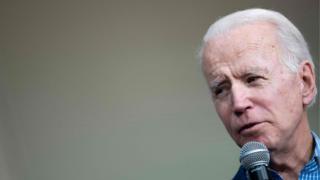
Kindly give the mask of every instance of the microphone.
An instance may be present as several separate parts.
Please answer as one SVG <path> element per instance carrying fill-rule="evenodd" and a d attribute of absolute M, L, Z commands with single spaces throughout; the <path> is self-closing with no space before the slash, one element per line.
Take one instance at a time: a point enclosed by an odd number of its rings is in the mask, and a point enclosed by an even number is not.
<path fill-rule="evenodd" d="M 240 162 L 241 164 L 247 171 L 251 180 L 269 180 L 267 169 L 270 159 L 270 155 L 268 150 L 264 144 L 259 142 L 253 141 L 251 141 L 243 145 L 240 152 Z"/>

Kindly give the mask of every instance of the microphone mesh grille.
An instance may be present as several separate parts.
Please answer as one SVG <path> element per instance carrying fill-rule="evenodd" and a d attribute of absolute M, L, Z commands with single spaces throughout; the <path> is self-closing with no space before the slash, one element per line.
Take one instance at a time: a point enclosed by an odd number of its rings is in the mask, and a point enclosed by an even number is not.
<path fill-rule="evenodd" d="M 241 148 L 240 155 L 240 162 L 246 169 L 250 169 L 255 166 L 259 165 L 263 165 L 268 166 L 270 160 L 270 156 L 268 150 L 264 144 L 259 142 L 253 141 L 247 143 Z"/>

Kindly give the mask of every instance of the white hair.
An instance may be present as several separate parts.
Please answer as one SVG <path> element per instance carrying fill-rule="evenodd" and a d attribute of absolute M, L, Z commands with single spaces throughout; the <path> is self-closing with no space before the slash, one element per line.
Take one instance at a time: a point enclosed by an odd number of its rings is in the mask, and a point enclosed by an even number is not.
<path fill-rule="evenodd" d="M 226 16 L 221 18 L 211 25 L 208 30 L 203 39 L 202 44 L 199 51 L 199 57 L 202 64 L 204 47 L 209 40 L 221 34 L 223 34 L 239 26 L 256 22 L 268 22 L 276 26 L 277 34 L 279 38 L 279 42 L 283 50 L 281 56 L 281 60 L 292 72 L 297 72 L 299 67 L 300 63 L 305 60 L 309 61 L 312 66 L 312 70 L 314 71 L 314 64 L 308 48 L 308 46 L 302 34 L 285 16 L 278 12 L 270 10 L 254 8 L 235 12 Z M 315 95 L 312 102 L 310 105 L 314 104 L 316 97 L 317 89 L 315 89 Z"/>

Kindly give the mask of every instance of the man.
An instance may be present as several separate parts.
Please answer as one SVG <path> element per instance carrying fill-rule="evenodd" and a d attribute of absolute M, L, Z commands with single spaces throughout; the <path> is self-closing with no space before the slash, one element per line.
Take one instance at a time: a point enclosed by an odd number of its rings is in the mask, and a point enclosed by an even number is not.
<path fill-rule="evenodd" d="M 271 159 L 269 166 L 269 170 L 273 179 L 320 179 L 320 141 L 316 134 L 311 132 L 308 122 L 307 109 L 315 100 L 317 91 L 315 81 L 314 65 L 305 41 L 298 29 L 286 18 L 278 12 L 261 9 L 249 9 L 231 14 L 222 18 L 213 24 L 205 35 L 200 53 L 203 72 L 211 91 L 215 108 L 227 131 L 240 148 L 249 141 L 258 141 L 266 145 L 270 153 Z M 241 166 L 234 179 L 247 179 L 246 170 Z"/>

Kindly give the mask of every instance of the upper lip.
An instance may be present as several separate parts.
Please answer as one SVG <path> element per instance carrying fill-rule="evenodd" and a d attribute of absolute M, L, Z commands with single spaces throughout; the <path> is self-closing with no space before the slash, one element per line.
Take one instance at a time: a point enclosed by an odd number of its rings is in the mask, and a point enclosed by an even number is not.
<path fill-rule="evenodd" d="M 250 122 L 248 123 L 247 123 L 241 126 L 240 127 L 238 131 L 238 133 L 240 133 L 244 130 L 248 128 L 252 127 L 258 124 L 262 123 L 264 122 Z"/>

